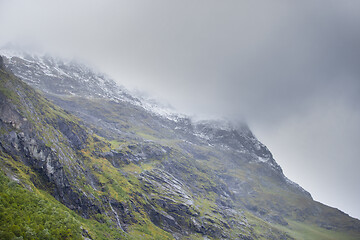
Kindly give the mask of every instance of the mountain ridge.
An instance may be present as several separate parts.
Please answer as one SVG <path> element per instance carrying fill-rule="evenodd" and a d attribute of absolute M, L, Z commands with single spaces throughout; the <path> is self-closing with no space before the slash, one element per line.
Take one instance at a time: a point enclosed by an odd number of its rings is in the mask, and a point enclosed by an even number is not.
<path fill-rule="evenodd" d="M 64 91 L 65 95 L 78 95 L 87 97 L 100 97 L 117 102 L 120 101 L 128 102 L 137 106 L 143 107 L 146 110 L 158 115 L 163 116 L 171 120 L 178 121 L 181 119 L 184 121 L 188 121 L 190 125 L 194 125 L 195 131 L 193 134 L 202 138 L 207 138 L 208 136 L 201 131 L 196 132 L 196 129 L 204 128 L 208 130 L 216 128 L 219 130 L 223 130 L 232 131 L 236 129 L 232 123 L 224 120 L 204 120 L 194 121 L 185 115 L 173 112 L 169 113 L 169 110 L 157 106 L 153 108 L 150 103 L 142 101 L 142 100 L 136 97 L 130 97 L 130 93 L 125 90 L 124 88 L 118 87 L 114 81 L 103 74 L 96 73 L 87 67 L 71 61 L 67 61 L 71 66 L 73 62 L 75 67 L 68 67 L 66 75 L 81 76 L 78 74 L 72 74 L 70 70 L 79 65 L 89 73 L 96 76 L 91 79 L 96 79 L 98 75 L 102 77 L 102 82 L 108 83 L 100 87 L 106 94 L 94 96 L 92 92 L 82 92 L 80 89 L 79 93 L 75 93 L 67 92 L 68 88 Z M 33 62 L 34 66 L 39 61 L 42 63 L 47 62 L 48 55 L 40 56 L 19 51 L 9 50 L 6 55 L 8 64 L 17 66 L 12 62 L 12 57 L 25 58 L 27 57 L 29 62 Z M 39 81 L 44 86 L 44 82 L 48 82 L 46 78 L 49 74 L 46 71 L 41 74 L 46 77 L 42 80 L 38 80 L 38 83 L 33 85 L 35 86 L 48 94 L 56 95 L 58 92 L 51 91 L 52 87 L 39 87 Z M 13 71 L 19 76 L 26 80 L 28 73 L 16 67 L 11 69 Z M 239 125 L 240 132 L 244 131 L 250 133 L 253 138 L 257 140 L 253 135 L 246 124 L 243 122 L 237 125 Z M 282 172 L 281 168 L 275 161 L 270 153 L 271 157 L 270 162 L 274 168 L 278 169 Z M 51 58 L 52 62 L 57 62 L 57 65 L 65 65 L 65 61 L 59 59 L 55 60 Z M 309 196 L 312 196 L 298 185 L 286 178 L 290 183 L 296 186 Z M 259 157 L 259 161 L 266 162 L 268 161 L 267 157 Z M 84 85 L 88 84 L 88 81 L 84 80 L 80 80 Z M 62 73 L 60 71 L 60 76 L 54 81 L 60 81 Z M 94 85 L 88 85 L 86 89 L 91 89 Z M 263 144 L 257 141 L 259 146 L 265 147 L 267 149 Z M 47 69 L 50 67 L 40 67 L 40 69 Z M 125 95 L 125 97 L 119 97 L 119 95 Z M 40 76 L 42 75 L 38 73 L 36 77 Z M 31 80 L 27 83 L 32 84 Z M 57 76 L 49 76 L 53 78 Z M 38 60 L 44 58 L 45 60 Z M 34 74 L 32 78 L 35 78 Z"/>
<path fill-rule="evenodd" d="M 23 50 L 12 49 L 11 47 L 0 50 L 4 56 L 7 64 L 13 66 L 12 70 L 17 76 L 22 78 L 23 80 L 47 93 L 63 95 L 73 95 L 96 98 L 103 98 L 117 102 L 120 101 L 125 101 L 144 108 L 147 110 L 174 120 L 178 117 L 182 117 L 183 115 L 174 111 L 171 108 L 162 106 L 156 101 L 151 99 L 147 100 L 142 96 L 129 91 L 123 87 L 118 85 L 116 82 L 105 74 L 91 68 L 76 60 L 64 60 L 61 58 L 57 58 L 47 54 L 29 53 Z M 26 68 L 17 68 L 18 65 L 22 66 Z M 16 61 L 21 61 L 21 64 L 16 64 Z M 88 88 L 81 88 L 82 84 Z M 28 71 L 25 69 L 31 69 L 34 71 Z M 37 78 L 41 75 L 42 79 Z M 75 77 L 76 81 L 72 81 Z M 50 83 L 54 84 L 46 86 Z M 62 92 L 58 92 L 60 88 Z"/>
<path fill-rule="evenodd" d="M 287 179 L 267 148 L 257 140 L 248 127 L 243 125 L 236 130 L 225 122 L 223 127 L 213 121 L 195 122 L 185 117 L 178 117 L 174 120 L 154 113 L 128 101 L 117 101 L 107 98 L 88 98 L 71 94 L 55 94 L 43 91 L 43 97 L 11 74 L 1 69 L 1 130 L 2 166 L 24 164 L 34 171 L 33 179 L 23 172 L 24 182 L 33 189 L 42 188 L 68 207 L 86 219 L 93 219 L 104 224 L 108 221 L 113 230 L 109 231 L 120 238 L 131 238 L 140 232 L 147 238 L 154 236 L 169 237 L 168 232 L 176 239 L 210 238 L 215 239 L 295 239 L 306 228 L 311 227 L 316 234 L 329 236 L 339 234 L 352 240 L 351 234 L 347 235 L 343 231 L 353 231 L 354 236 L 359 233 L 360 223 L 337 210 L 312 201 L 310 194 Z M 10 61 L 6 58 L 6 68 L 21 76 L 20 72 L 30 71 L 29 76 L 35 79 L 23 79 L 41 91 L 40 84 L 34 84 L 35 80 L 49 83 L 50 79 L 31 68 L 17 59 Z M 84 224 L 90 236 L 106 236 L 101 233 L 96 233 Z M 19 179 L 19 174 L 14 174 L 11 169 L 2 167 L 14 178 Z M 60 161 L 54 161 L 62 152 L 65 157 Z M 58 170 L 61 177 L 53 177 Z M 39 75 L 32 76 L 35 71 Z M 67 168 L 73 169 L 68 173 Z"/>

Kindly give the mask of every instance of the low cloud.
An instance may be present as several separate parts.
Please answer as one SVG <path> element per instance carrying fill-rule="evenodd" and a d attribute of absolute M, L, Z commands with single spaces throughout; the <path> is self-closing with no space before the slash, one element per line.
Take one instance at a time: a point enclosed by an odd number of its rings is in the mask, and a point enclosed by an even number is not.
<path fill-rule="evenodd" d="M 357 205 L 360 200 L 360 191 L 353 183 L 360 182 L 360 177 L 353 171 L 360 169 L 358 157 L 360 101 L 360 2 L 351 0 L 337 1 L 244 1 L 128 1 L 56 1 L 0 1 L 0 44 L 11 42 L 38 46 L 61 55 L 84 59 L 109 74 L 122 85 L 148 92 L 158 98 L 167 101 L 181 111 L 199 117 L 224 117 L 235 120 L 246 119 L 258 137 L 269 146 L 289 177 L 310 190 L 318 200 L 340 207 L 354 216 L 360 217 L 360 210 Z M 328 191 L 330 185 L 334 193 Z"/>

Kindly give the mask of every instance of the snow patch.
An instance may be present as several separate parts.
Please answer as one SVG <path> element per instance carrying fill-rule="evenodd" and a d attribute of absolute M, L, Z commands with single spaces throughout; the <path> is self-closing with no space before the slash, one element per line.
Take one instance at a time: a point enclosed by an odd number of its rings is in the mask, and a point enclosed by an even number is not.
<path fill-rule="evenodd" d="M 261 162 L 266 163 L 271 159 L 267 158 L 266 158 L 258 156 L 258 160 Z"/>

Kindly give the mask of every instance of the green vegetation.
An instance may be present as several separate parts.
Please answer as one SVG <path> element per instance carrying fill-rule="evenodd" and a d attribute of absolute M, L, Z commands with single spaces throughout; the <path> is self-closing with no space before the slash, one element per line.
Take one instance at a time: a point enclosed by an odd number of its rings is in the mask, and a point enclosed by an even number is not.
<path fill-rule="evenodd" d="M 67 211 L 65 211 L 49 201 L 32 192 L 25 190 L 15 182 L 10 180 L 0 171 L 0 239 L 81 239 L 81 231 L 79 222 Z"/>
<path fill-rule="evenodd" d="M 129 234 L 125 234 L 117 228 L 115 223 L 106 216 L 101 214 L 94 216 L 94 219 L 102 219 L 101 223 L 92 219 L 85 219 L 81 217 L 61 204 L 51 196 L 47 192 L 35 189 L 37 191 L 30 191 L 24 188 L 16 182 L 9 180 L 0 170 L 0 239 L 82 239 L 81 235 L 82 229 L 86 229 L 89 235 L 94 239 L 128 239 L 133 240 L 141 238 L 144 239 L 172 239 L 171 235 L 158 228 L 148 221 L 142 221 L 132 226 L 129 230 Z M 140 220 L 142 216 L 138 216 Z"/>
<path fill-rule="evenodd" d="M 296 239 L 307 240 L 340 240 L 338 239 L 345 240 L 356 240 L 360 239 L 360 234 L 349 232 L 338 231 L 328 230 L 324 228 L 321 228 L 311 223 L 302 222 L 290 220 L 287 220 L 290 225 L 286 227 L 282 226 L 276 226 L 282 231 L 286 232 L 291 236 Z"/>

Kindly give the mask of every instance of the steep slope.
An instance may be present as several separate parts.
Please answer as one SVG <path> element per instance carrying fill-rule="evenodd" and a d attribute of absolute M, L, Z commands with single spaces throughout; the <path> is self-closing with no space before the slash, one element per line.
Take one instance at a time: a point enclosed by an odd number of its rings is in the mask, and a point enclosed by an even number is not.
<path fill-rule="evenodd" d="M 184 157 L 179 150 L 144 141 L 124 142 L 115 141 L 111 143 L 95 135 L 77 119 L 49 102 L 39 94 L 8 72 L 1 70 L 1 139 L 1 169 L 8 176 L 36 194 L 29 197 L 33 201 L 50 198 L 47 194 L 51 194 L 54 198 L 85 219 L 94 219 L 105 225 L 99 232 L 93 232 L 93 222 L 83 224 L 85 237 L 100 238 L 153 238 L 165 239 L 171 236 L 152 224 L 155 224 L 172 233 L 175 237 L 190 236 L 197 232 L 220 238 L 236 234 L 222 228 L 226 223 L 219 219 L 213 220 L 210 216 L 206 217 L 197 208 L 202 207 L 202 202 L 195 205 L 191 189 L 171 174 L 159 168 L 154 167 L 159 161 Z M 26 220 L 20 220 L 14 217 L 18 221 L 15 225 L 26 230 L 3 232 L 3 237 L 14 235 L 41 237 L 42 229 L 32 229 Z M 209 178 L 195 168 L 192 162 L 187 167 L 194 173 L 202 177 L 204 184 L 212 184 Z M 70 232 L 75 238 L 80 231 L 76 217 L 70 218 L 74 223 Z M 252 232 L 251 226 L 241 222 L 241 229 L 236 230 Z M 4 211 L 14 215 L 13 210 L 5 206 Z"/>
<path fill-rule="evenodd" d="M 129 193 L 139 188 L 135 186 L 130 187 L 130 183 L 114 168 L 103 158 L 92 157 L 91 149 L 109 149 L 110 143 L 100 140 L 81 124 L 79 120 L 49 102 L 38 93 L 11 74 L 2 69 L 0 73 L 1 85 L 0 91 L 1 127 L 0 147 L 1 151 L 1 169 L 9 177 L 35 193 L 34 198 L 48 199 L 50 193 L 57 201 L 59 209 L 61 203 L 68 207 L 68 212 L 72 210 L 85 219 L 94 219 L 104 224 L 98 228 L 94 222 L 84 222 L 84 229 L 88 229 L 90 236 L 104 239 L 136 236 L 141 229 L 148 231 L 150 235 L 165 239 L 171 236 L 153 225 L 148 219 L 145 212 L 137 207 L 140 203 L 133 203 Z M 29 227 L 26 222 L 15 223 L 22 226 Z M 124 229 L 134 233 L 128 236 L 124 233 Z M 76 233 L 81 230 L 71 229 Z M 99 228 L 99 233 L 93 230 Z"/>
<path fill-rule="evenodd" d="M 172 115 L 159 115 L 141 101 L 115 85 L 111 80 L 103 78 L 101 82 L 95 73 L 73 64 L 29 55 L 5 58 L 5 65 L 28 83 L 44 92 L 49 101 L 7 71 L 1 69 L 1 169 L 8 175 L 35 193 L 50 194 L 67 207 L 69 211 L 78 213 L 74 217 L 84 229 L 83 236 L 97 238 L 132 238 L 161 238 L 193 239 L 205 237 L 217 239 L 358 239 L 360 230 L 360 222 L 337 210 L 313 201 L 310 194 L 294 183 L 287 179 L 267 148 L 257 140 L 245 124 L 234 125 L 220 121 L 193 122 L 189 118 Z M 75 88 L 69 93 L 69 82 L 80 84 L 82 88 Z M 104 229 L 95 222 L 83 219 L 96 219 Z M 60 65 L 63 72 L 57 70 Z"/>
<path fill-rule="evenodd" d="M 59 95 L 72 95 L 86 97 L 92 97 L 106 99 L 110 99 L 116 102 L 124 101 L 153 111 L 157 111 L 166 114 L 170 117 L 173 112 L 169 109 L 165 109 L 146 101 L 141 101 L 137 98 L 132 96 L 128 91 L 123 88 L 118 86 L 113 80 L 104 74 L 98 72 L 76 61 L 63 60 L 46 55 L 41 56 L 36 54 L 29 54 L 29 53 L 10 48 L 1 50 L 1 54 L 4 55 L 4 60 L 14 74 L 29 84 L 39 89 L 45 93 Z"/>

